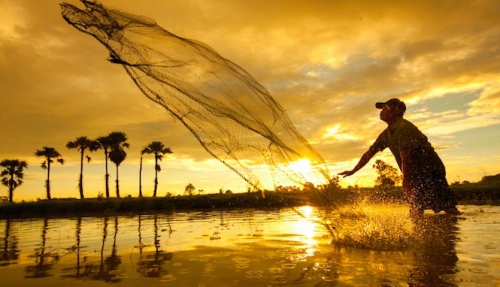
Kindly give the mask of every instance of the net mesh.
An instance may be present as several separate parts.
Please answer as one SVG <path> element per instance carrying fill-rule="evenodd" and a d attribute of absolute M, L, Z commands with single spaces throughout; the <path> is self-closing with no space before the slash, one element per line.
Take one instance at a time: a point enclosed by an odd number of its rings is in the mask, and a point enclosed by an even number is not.
<path fill-rule="evenodd" d="M 304 184 L 305 182 L 328 183 L 329 177 L 326 165 L 320 154 L 309 144 L 293 125 L 285 111 L 269 92 L 241 67 L 220 55 L 210 47 L 197 41 L 179 37 L 162 28 L 153 20 L 106 7 L 95 1 L 80 0 L 86 7 L 82 9 L 66 3 L 61 4 L 63 18 L 77 29 L 94 37 L 109 50 L 111 62 L 122 65 L 128 74 L 139 88 L 148 98 L 162 106 L 175 117 L 192 133 L 207 152 L 238 174 L 254 188 L 260 190 L 289 185 Z"/>

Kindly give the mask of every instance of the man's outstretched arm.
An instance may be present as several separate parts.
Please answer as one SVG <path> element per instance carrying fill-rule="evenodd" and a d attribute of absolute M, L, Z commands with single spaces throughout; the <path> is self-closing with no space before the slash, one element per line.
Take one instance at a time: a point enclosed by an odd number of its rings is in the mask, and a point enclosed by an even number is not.
<path fill-rule="evenodd" d="M 368 151 L 363 154 L 359 161 L 353 169 L 349 171 L 345 171 L 338 174 L 342 176 L 345 177 L 346 177 L 351 175 L 355 173 L 366 165 L 370 160 L 377 152 L 372 150 L 373 149 L 368 149 Z"/>

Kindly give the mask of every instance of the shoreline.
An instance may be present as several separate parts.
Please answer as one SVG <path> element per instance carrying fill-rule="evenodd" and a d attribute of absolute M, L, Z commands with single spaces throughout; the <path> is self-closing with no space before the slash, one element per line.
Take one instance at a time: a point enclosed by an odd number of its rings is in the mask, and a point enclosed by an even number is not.
<path fill-rule="evenodd" d="M 326 191 L 299 191 L 291 192 L 267 191 L 264 198 L 260 192 L 246 193 L 194 195 L 193 196 L 122 198 L 56 199 L 25 202 L 0 204 L 0 219 L 15 219 L 90 216 L 100 216 L 161 213 L 170 213 L 190 211 L 202 211 L 248 209 L 268 209 L 272 210 L 295 207 L 305 205 L 319 206 L 325 208 L 334 208 L 341 205 L 354 204 L 363 200 L 369 203 L 380 204 L 389 203 L 406 204 L 400 187 L 385 189 L 370 188 L 354 189 L 338 189 Z M 451 187 L 459 205 L 500 205 L 500 187 L 476 188 L 478 187 L 456 189 Z"/>

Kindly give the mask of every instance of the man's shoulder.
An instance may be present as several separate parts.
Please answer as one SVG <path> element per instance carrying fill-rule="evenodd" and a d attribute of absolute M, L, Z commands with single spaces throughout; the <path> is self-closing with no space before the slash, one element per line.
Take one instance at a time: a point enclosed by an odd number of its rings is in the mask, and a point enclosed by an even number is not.
<path fill-rule="evenodd" d="M 418 129 L 416 125 L 409 121 L 403 118 L 402 117 L 399 121 L 398 119 L 398 126 L 410 128 L 414 128 Z"/>
<path fill-rule="evenodd" d="M 411 122 L 407 120 L 402 118 L 400 123 L 398 127 L 398 132 L 401 133 L 405 134 L 406 136 L 410 136 L 414 137 L 423 138 L 427 139 L 427 138 L 417 126 Z"/>

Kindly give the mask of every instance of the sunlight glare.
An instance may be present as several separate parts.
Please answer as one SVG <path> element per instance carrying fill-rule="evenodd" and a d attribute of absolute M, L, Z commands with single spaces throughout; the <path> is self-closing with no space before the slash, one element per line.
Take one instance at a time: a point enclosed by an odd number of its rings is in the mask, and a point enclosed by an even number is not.
<path fill-rule="evenodd" d="M 310 219 L 313 211 L 313 207 L 309 206 L 302 206 L 298 208 L 298 210 L 301 214 L 305 216 L 306 219 Z"/>
<path fill-rule="evenodd" d="M 310 173 L 312 169 L 311 166 L 311 162 L 309 161 L 310 160 L 305 158 L 297 161 L 292 162 L 287 166 L 292 170 L 302 174 L 306 173 Z"/>
<path fill-rule="evenodd" d="M 303 236 L 302 243 L 312 246 L 317 244 L 317 242 L 314 238 L 317 232 L 317 225 L 314 221 L 313 211 L 314 211 L 313 207 L 309 206 L 301 206 L 296 210 L 303 216 L 298 221 L 294 223 L 293 228 L 295 231 Z"/>

